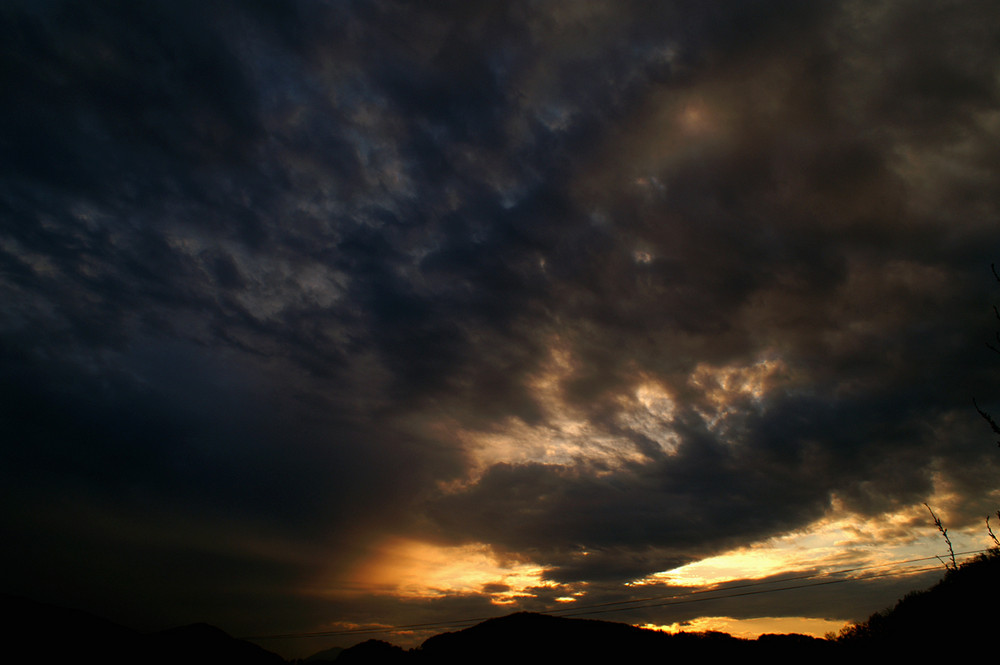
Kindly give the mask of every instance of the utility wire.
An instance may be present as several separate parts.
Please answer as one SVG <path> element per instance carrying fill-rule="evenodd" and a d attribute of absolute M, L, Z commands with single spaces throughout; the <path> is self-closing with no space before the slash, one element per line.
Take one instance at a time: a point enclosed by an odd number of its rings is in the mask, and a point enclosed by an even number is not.
<path fill-rule="evenodd" d="M 812 573 L 805 575 L 786 577 L 774 580 L 760 580 L 736 585 L 716 584 L 709 588 L 691 592 L 677 593 L 667 596 L 657 596 L 631 600 L 615 601 L 547 610 L 541 613 L 574 612 L 579 610 L 617 605 L 634 604 L 657 600 L 667 600 L 675 598 L 685 598 L 691 596 L 754 587 L 763 585 L 780 584 L 795 581 L 813 579 L 890 566 L 897 568 L 904 565 L 940 559 L 936 556 L 925 557 L 860 566 L 832 571 Z M 962 556 L 981 553 L 987 550 L 978 550 L 958 553 L 955 556 Z M 848 581 L 872 578 L 876 576 L 848 578 L 842 581 Z M 931 568 L 905 573 L 910 574 L 935 569 Z"/>
<path fill-rule="evenodd" d="M 832 579 L 771 589 L 764 589 L 707 597 L 692 598 L 680 597 L 664 601 L 621 608 L 586 610 L 559 615 L 565 617 L 617 612 L 693 603 L 771 593 L 857 581 L 865 581 L 899 574 L 892 571 L 867 575 L 861 577 Z M 913 575 L 937 569 L 937 565 L 905 572 L 905 575 Z M 690 595 L 705 592 L 694 592 Z"/>
<path fill-rule="evenodd" d="M 758 581 L 729 586 L 724 583 L 707 589 L 675 594 L 542 610 L 535 613 L 555 616 L 568 617 L 610 613 L 734 598 L 849 582 L 864 581 L 897 575 L 913 575 L 936 570 L 938 566 L 925 567 L 897 573 L 899 567 L 909 564 L 941 559 L 937 555 L 919 558 L 881 563 L 778 579 Z M 499 617 L 493 616 L 378 627 L 255 636 L 243 638 L 252 640 L 283 639 L 393 633 L 408 631 L 464 627 Z M 822 579 L 811 583 L 730 593 L 737 590 L 804 580 L 812 580 L 890 566 L 893 570 L 859 576 L 833 579 Z M 961 556 L 979 554 L 988 550 L 973 550 L 955 554 Z"/>

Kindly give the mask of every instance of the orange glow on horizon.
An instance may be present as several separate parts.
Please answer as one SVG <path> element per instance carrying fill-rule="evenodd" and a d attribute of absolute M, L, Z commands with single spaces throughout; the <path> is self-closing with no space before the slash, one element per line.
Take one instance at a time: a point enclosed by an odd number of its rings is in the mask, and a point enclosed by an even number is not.
<path fill-rule="evenodd" d="M 439 598 L 451 595 L 486 595 L 493 604 L 505 605 L 513 603 L 519 598 L 536 597 L 535 589 L 563 587 L 542 579 L 543 568 L 524 560 L 503 560 L 487 545 L 477 543 L 457 546 L 444 546 L 406 538 L 390 538 L 377 547 L 372 557 L 357 568 L 348 578 L 346 585 L 337 585 L 359 592 L 413 599 Z"/>

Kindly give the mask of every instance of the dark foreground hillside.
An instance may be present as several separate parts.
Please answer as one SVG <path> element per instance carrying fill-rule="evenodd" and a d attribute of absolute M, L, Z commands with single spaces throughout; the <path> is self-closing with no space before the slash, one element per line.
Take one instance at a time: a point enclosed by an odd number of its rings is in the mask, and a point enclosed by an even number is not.
<path fill-rule="evenodd" d="M 894 607 L 875 614 L 843 631 L 837 642 L 851 651 L 881 652 L 927 658 L 936 656 L 950 660 L 971 650 L 988 649 L 988 661 L 995 661 L 1000 639 L 1000 550 L 994 549 L 949 571 L 941 581 L 928 590 L 913 592 L 900 599 Z"/>

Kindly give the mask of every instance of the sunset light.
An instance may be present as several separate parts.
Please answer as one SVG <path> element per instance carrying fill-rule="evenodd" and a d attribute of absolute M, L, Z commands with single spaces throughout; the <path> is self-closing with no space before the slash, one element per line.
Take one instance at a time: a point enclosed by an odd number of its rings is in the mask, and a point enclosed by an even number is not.
<path fill-rule="evenodd" d="M 505 561 L 496 556 L 489 546 L 480 544 L 448 547 L 404 539 L 390 539 L 379 548 L 371 561 L 361 565 L 350 578 L 351 588 L 357 592 L 391 595 L 395 597 L 413 599 L 439 598 L 447 595 L 486 594 L 495 605 L 508 604 L 521 597 L 533 597 L 531 589 L 557 586 L 542 579 L 542 569 L 537 566 L 509 560 Z"/>

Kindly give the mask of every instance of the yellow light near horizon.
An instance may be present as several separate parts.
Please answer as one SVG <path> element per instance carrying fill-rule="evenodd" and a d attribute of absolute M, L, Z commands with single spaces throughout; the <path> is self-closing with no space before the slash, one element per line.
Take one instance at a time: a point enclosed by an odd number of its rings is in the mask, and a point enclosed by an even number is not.
<path fill-rule="evenodd" d="M 735 637 L 754 639 L 764 634 L 775 633 L 795 633 L 819 637 L 823 637 L 829 633 L 836 633 L 848 623 L 843 621 L 810 617 L 759 617 L 744 619 L 728 617 L 700 617 L 691 621 L 666 625 L 645 624 L 638 627 L 672 633 L 717 631 L 727 633 Z"/>
<path fill-rule="evenodd" d="M 696 562 L 665 573 L 659 573 L 650 577 L 657 581 L 683 586 L 710 586 L 736 579 L 759 579 L 787 571 L 788 557 L 786 553 L 745 550 L 740 550 Z"/>
<path fill-rule="evenodd" d="M 713 586 L 736 580 L 756 580 L 778 575 L 807 571 L 812 572 L 832 571 L 859 565 L 874 565 L 882 558 L 880 551 L 851 546 L 845 537 L 846 529 L 851 525 L 840 522 L 827 522 L 821 521 L 805 531 L 773 539 L 700 560 L 678 568 L 654 574 L 633 583 L 634 586 L 665 584 L 689 587 Z"/>
<path fill-rule="evenodd" d="M 670 570 L 656 573 L 630 583 L 634 587 L 666 584 L 687 587 L 708 587 L 739 580 L 758 580 L 774 576 L 801 573 L 819 575 L 837 572 L 851 576 L 861 576 L 886 565 L 880 575 L 890 571 L 901 576 L 928 564 L 919 560 L 944 554 L 942 539 L 929 521 L 923 504 L 904 507 L 893 513 L 874 516 L 861 516 L 847 512 L 835 497 L 830 515 L 801 530 L 710 557 Z M 979 528 L 949 530 L 956 552 L 971 551 L 987 545 Z M 940 503 L 946 503 L 947 490 L 937 495 Z M 917 559 L 909 566 L 899 563 Z"/>

